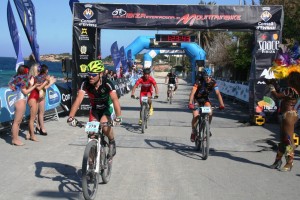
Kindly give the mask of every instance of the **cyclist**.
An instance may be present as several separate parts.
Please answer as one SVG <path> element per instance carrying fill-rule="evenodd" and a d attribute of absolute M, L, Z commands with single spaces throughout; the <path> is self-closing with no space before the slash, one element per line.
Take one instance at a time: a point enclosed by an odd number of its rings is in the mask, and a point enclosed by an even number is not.
<path fill-rule="evenodd" d="M 76 99 L 71 108 L 67 122 L 73 124 L 71 125 L 76 125 L 77 121 L 74 117 L 86 93 L 90 99 L 91 107 L 89 117 L 89 121 L 100 121 L 101 123 L 111 121 L 114 115 L 114 110 L 116 116 L 114 120 L 117 123 L 121 123 L 122 120 L 121 115 L 121 109 L 120 105 L 115 88 L 113 83 L 105 77 L 103 77 L 104 65 L 101 60 L 91 61 L 88 65 L 88 75 L 87 79 L 83 81 L 77 95 Z M 109 141 L 109 160 L 116 154 L 116 146 L 113 132 L 112 127 L 103 127 L 104 134 L 108 137 Z"/>
<path fill-rule="evenodd" d="M 155 94 L 154 98 L 157 99 L 158 97 L 158 88 L 157 84 L 155 80 L 151 75 L 150 77 L 150 72 L 151 72 L 150 68 L 144 68 L 143 71 L 143 76 L 138 79 L 135 84 L 132 90 L 131 94 L 131 98 L 136 98 L 134 94 L 136 89 L 139 85 L 141 85 L 140 96 L 140 105 L 141 103 L 141 97 L 144 96 L 148 96 L 149 100 L 148 101 L 150 109 L 149 111 L 149 115 L 152 115 L 153 113 L 153 108 L 151 99 L 153 91 L 152 85 L 155 89 Z M 142 124 L 141 113 L 141 109 L 140 111 L 140 115 L 139 124 Z"/>
<path fill-rule="evenodd" d="M 175 75 L 175 70 L 173 67 L 170 72 L 167 75 L 165 79 L 165 84 L 174 84 L 175 86 L 173 95 L 174 94 L 175 94 L 176 89 L 177 91 L 178 83 L 178 78 L 176 74 Z M 169 94 L 167 89 L 167 100 L 169 100 Z"/>
<path fill-rule="evenodd" d="M 222 97 L 216 82 L 212 77 L 212 73 L 210 68 L 204 68 L 204 70 L 200 72 L 199 71 L 198 78 L 191 91 L 189 98 L 189 109 L 193 110 L 193 116 L 191 124 L 192 126 L 192 132 L 190 138 L 191 142 L 195 142 L 195 133 L 198 131 L 196 130 L 197 124 L 197 116 L 199 115 L 199 111 L 196 109 L 194 109 L 194 105 L 211 107 L 211 103 L 209 97 L 210 92 L 214 90 L 217 96 L 220 105 L 219 108 L 221 109 L 225 109 Z M 212 111 L 209 115 L 209 123 L 211 123 L 212 119 Z"/>

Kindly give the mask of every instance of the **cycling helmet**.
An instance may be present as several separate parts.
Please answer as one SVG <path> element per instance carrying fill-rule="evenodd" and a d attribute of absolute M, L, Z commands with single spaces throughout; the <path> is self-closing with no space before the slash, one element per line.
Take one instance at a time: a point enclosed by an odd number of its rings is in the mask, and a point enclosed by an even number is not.
<path fill-rule="evenodd" d="M 143 71 L 144 74 L 150 74 L 151 72 L 150 68 L 144 68 Z"/>
<path fill-rule="evenodd" d="M 204 68 L 203 75 L 204 76 L 206 76 L 211 77 L 212 75 L 212 70 L 209 68 Z"/>
<path fill-rule="evenodd" d="M 96 61 L 91 61 L 88 65 L 88 71 L 94 73 L 99 73 L 104 71 L 104 67 L 105 68 L 103 63 L 102 60 L 94 60 Z"/>

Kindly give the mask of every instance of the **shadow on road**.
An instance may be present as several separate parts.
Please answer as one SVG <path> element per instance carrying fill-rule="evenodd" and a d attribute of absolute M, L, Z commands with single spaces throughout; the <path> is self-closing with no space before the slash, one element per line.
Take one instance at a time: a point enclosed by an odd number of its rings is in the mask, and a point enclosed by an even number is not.
<path fill-rule="evenodd" d="M 80 186 L 81 180 L 80 178 L 81 170 L 77 170 L 75 167 L 65 164 L 48 162 L 44 162 L 40 161 L 42 162 L 36 162 L 35 164 L 36 168 L 35 175 L 36 177 L 45 179 L 49 179 L 49 181 L 56 181 L 60 182 L 58 189 L 56 192 L 52 190 L 47 191 L 43 190 L 39 191 L 36 195 L 41 197 L 56 198 L 62 198 L 70 200 L 73 200 L 78 199 L 82 190 Z M 42 186 L 39 188 L 43 188 Z"/>
<path fill-rule="evenodd" d="M 231 160 L 233 160 L 239 162 L 251 164 L 264 167 L 269 168 L 269 165 L 268 165 L 261 163 L 252 161 L 241 157 L 235 156 L 234 156 L 231 154 L 227 152 L 213 151 L 211 151 L 210 154 L 210 156 L 215 156 L 227 158 Z"/>
<path fill-rule="evenodd" d="M 186 144 L 181 143 L 177 143 L 160 140 L 157 140 L 145 139 L 145 143 L 149 145 L 152 148 L 160 148 L 164 149 L 171 150 L 183 156 L 198 160 L 202 160 L 202 158 L 200 154 L 196 151 L 195 147 L 186 145 Z"/>

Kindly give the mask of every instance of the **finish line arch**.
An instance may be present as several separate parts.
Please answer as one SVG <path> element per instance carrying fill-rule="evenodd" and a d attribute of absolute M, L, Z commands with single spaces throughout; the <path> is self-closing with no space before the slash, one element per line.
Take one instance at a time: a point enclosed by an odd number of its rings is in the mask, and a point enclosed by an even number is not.
<path fill-rule="evenodd" d="M 264 70 L 269 68 L 276 56 L 282 38 L 283 16 L 284 18 L 283 6 L 276 5 L 268 6 L 242 6 L 238 5 L 234 6 L 216 5 L 164 5 L 130 4 L 82 3 L 73 3 L 73 43 L 72 47 L 73 65 L 72 95 L 76 96 L 80 76 L 85 76 L 86 72 L 79 66 L 88 64 L 91 61 L 100 57 L 100 47 L 99 49 L 101 29 L 133 29 L 156 30 L 198 30 L 205 29 L 242 30 L 253 31 L 255 36 L 255 44 L 253 49 L 253 53 L 249 81 L 249 114 L 251 119 L 254 115 L 256 106 L 258 101 L 262 100 L 267 90 L 266 85 L 261 79 Z"/>
<path fill-rule="evenodd" d="M 190 42 L 183 42 L 179 44 L 181 45 L 177 47 L 161 48 L 152 48 L 150 45 L 154 43 L 155 37 L 151 36 L 138 36 L 127 48 L 126 46 L 125 51 L 126 55 L 128 51 L 131 50 L 131 57 L 126 59 L 132 59 L 134 60 L 136 54 L 140 53 L 142 50 L 147 49 L 151 49 L 156 50 L 151 52 L 154 52 L 159 53 L 159 49 L 177 50 L 184 49 L 186 54 L 190 59 L 192 71 L 192 82 L 196 81 L 195 80 L 195 74 L 196 64 L 201 65 L 196 67 L 204 66 L 204 63 L 206 59 L 206 54 L 205 52 L 200 46 L 193 42 L 189 43 Z M 152 63 L 152 59 L 154 55 L 150 55 L 146 53 L 144 55 L 144 61 L 148 61 Z"/>

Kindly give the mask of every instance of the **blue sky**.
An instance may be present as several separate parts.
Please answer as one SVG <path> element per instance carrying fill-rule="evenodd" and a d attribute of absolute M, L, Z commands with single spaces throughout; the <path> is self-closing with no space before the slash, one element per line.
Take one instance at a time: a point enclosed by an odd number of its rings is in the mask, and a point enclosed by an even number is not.
<path fill-rule="evenodd" d="M 40 55 L 55 53 L 55 54 L 62 53 L 72 53 L 72 16 L 69 5 L 69 0 L 32 0 L 36 10 L 37 40 L 40 47 Z M 165 33 L 162 31 L 122 30 L 103 30 L 101 34 L 101 43 L 102 57 L 107 57 L 110 53 L 110 47 L 113 42 L 117 40 L 119 48 L 122 46 L 127 47 L 136 38 L 140 35 L 153 35 L 157 33 Z M 15 53 L 8 29 L 6 12 L 8 0 L 0 0 L 0 28 L 1 32 L 0 39 L 0 57 L 16 57 Z M 105 0 L 100 3 L 122 3 L 153 4 L 186 4 L 187 1 L 189 5 L 198 4 L 201 0 L 120 0 Z M 23 56 L 27 58 L 31 51 L 29 45 L 14 4 L 13 0 L 10 0 L 19 31 Z M 239 5 L 240 0 L 213 0 L 219 5 Z M 100 1 L 98 0 L 91 0 L 87 1 L 79 0 L 83 3 L 95 3 Z M 246 0 L 248 6 L 251 4 L 251 0 Z M 256 4 L 259 0 L 255 0 Z M 118 37 L 122 34 L 122 38 Z"/>

